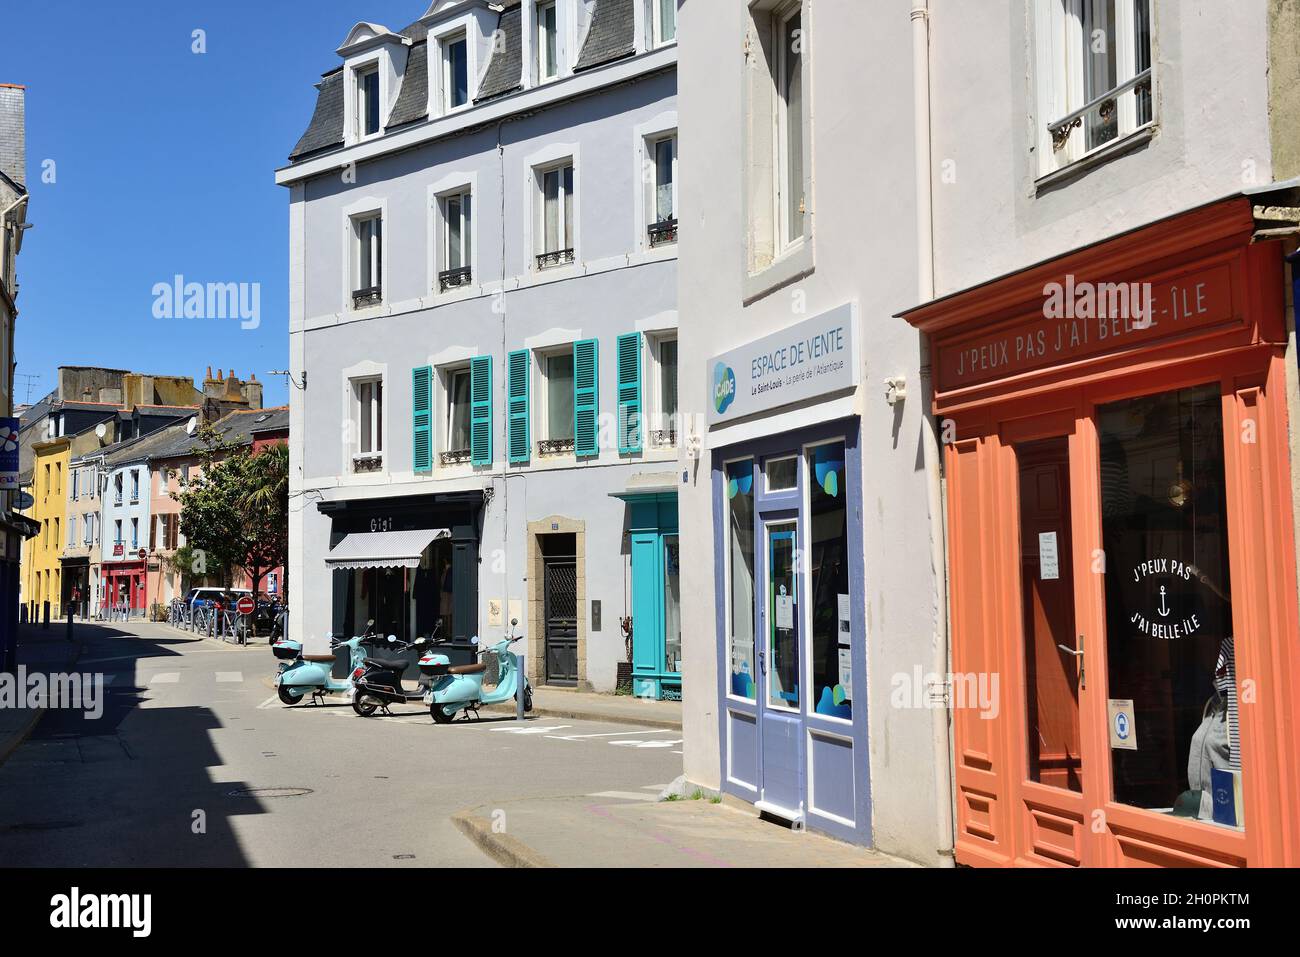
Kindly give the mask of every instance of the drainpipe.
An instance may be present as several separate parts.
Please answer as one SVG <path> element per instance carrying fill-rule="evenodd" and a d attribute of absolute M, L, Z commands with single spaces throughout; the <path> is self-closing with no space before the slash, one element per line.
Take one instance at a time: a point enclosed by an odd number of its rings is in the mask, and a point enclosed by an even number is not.
<path fill-rule="evenodd" d="M 920 302 L 930 302 L 935 296 L 930 74 L 929 0 L 914 0 L 910 15 L 912 28 L 917 232 L 918 293 Z M 934 624 L 931 671 L 946 684 L 949 671 L 946 529 L 942 488 L 939 428 L 932 410 L 933 385 L 932 360 L 928 335 L 920 335 L 920 380 L 926 432 L 923 444 L 927 484 L 933 591 L 932 597 Z M 936 790 L 936 819 L 939 826 L 939 852 L 946 866 L 954 866 L 953 790 L 948 706 L 931 708 Z"/>

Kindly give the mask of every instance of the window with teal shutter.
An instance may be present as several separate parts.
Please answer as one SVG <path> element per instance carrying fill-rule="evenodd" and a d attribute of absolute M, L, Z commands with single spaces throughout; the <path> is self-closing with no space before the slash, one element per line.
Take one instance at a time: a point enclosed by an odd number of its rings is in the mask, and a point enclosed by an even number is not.
<path fill-rule="evenodd" d="M 594 339 L 576 341 L 573 346 L 574 362 L 574 422 L 575 456 L 594 456 L 598 454 L 599 423 L 598 376 L 598 342 Z"/>
<path fill-rule="evenodd" d="M 641 380 L 641 333 L 633 333 L 619 336 L 617 342 L 617 367 L 618 437 L 620 454 L 640 451 L 642 447 L 641 428 L 642 399 Z"/>
<path fill-rule="evenodd" d="M 431 471 L 432 467 L 432 407 L 432 368 L 428 366 L 414 368 L 412 372 L 412 403 L 413 417 L 412 428 L 413 470 L 418 473 Z"/>
<path fill-rule="evenodd" d="M 493 459 L 492 444 L 492 356 L 473 357 L 470 364 L 471 382 L 470 386 L 471 400 L 471 461 L 474 466 L 490 465 Z"/>
<path fill-rule="evenodd" d="M 527 463 L 530 459 L 529 381 L 530 373 L 530 356 L 527 350 L 509 352 L 507 373 L 508 433 L 508 459 L 510 463 Z"/>

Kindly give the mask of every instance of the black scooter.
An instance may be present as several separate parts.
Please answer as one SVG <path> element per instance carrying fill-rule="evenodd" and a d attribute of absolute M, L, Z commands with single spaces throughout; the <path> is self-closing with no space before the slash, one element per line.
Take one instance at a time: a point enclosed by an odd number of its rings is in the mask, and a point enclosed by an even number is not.
<path fill-rule="evenodd" d="M 402 676 L 411 663 L 398 654 L 411 649 L 421 649 L 431 642 L 429 638 L 419 638 L 409 643 L 400 641 L 390 634 L 382 649 L 364 659 L 362 674 L 354 680 L 354 690 L 352 694 L 352 705 L 357 715 L 364 717 L 373 716 L 378 709 L 390 715 L 389 705 L 422 701 L 428 680 L 422 676 L 416 690 L 407 690 L 403 685 Z"/>

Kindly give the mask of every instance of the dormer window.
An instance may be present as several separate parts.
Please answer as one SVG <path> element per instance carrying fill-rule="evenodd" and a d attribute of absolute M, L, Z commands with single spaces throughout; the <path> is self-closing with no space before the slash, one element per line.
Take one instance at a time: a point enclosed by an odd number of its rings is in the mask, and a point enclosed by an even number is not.
<path fill-rule="evenodd" d="M 536 10 L 537 38 L 537 70 L 539 83 L 558 77 L 558 44 L 557 5 L 555 0 L 537 3 Z"/>
<path fill-rule="evenodd" d="M 442 59 L 443 112 L 450 112 L 465 106 L 469 102 L 468 57 L 468 46 L 465 32 L 441 41 Z"/>
<path fill-rule="evenodd" d="M 356 128 L 361 137 L 376 135 L 380 132 L 380 78 L 378 64 L 356 69 Z"/>
<path fill-rule="evenodd" d="M 658 46 L 673 42 L 676 37 L 676 26 L 677 0 L 651 0 L 653 36 L 653 45 Z"/>

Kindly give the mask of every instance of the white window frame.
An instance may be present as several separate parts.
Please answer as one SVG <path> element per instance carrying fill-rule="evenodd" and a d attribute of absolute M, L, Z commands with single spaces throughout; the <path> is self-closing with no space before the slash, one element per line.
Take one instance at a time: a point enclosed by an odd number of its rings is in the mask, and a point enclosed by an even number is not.
<path fill-rule="evenodd" d="M 647 228 L 658 223 L 658 197 L 657 182 L 659 169 L 658 146 L 666 141 L 671 141 L 672 209 L 671 220 L 677 220 L 679 216 L 679 166 L 678 159 L 679 139 L 676 129 L 668 132 L 654 135 L 646 139 L 646 171 L 645 224 Z M 660 245 L 676 244 L 676 238 L 669 243 Z M 648 235 L 645 243 L 649 245 Z"/>
<path fill-rule="evenodd" d="M 379 57 L 354 64 L 349 67 L 352 130 L 354 142 L 359 143 L 383 136 L 386 117 L 385 101 L 386 76 Z M 378 129 L 374 132 L 369 133 L 365 131 L 365 123 L 363 99 L 363 78 L 373 73 L 376 77 L 375 94 L 378 98 Z"/>
<path fill-rule="evenodd" d="M 353 421 L 356 427 L 353 456 L 354 467 L 361 460 L 376 460 L 382 464 L 384 448 L 384 417 L 385 391 L 383 378 L 378 376 L 352 378 L 354 415 Z M 369 426 L 371 448 L 364 448 L 363 444 L 367 419 Z"/>
<path fill-rule="evenodd" d="M 1094 110 L 1080 118 L 1077 113 L 1085 107 L 1086 75 L 1083 28 L 1086 0 L 1035 0 L 1035 81 L 1037 105 L 1035 147 L 1038 153 L 1038 176 L 1040 180 L 1085 161 L 1109 155 L 1137 138 L 1147 136 L 1158 122 L 1156 48 L 1158 3 L 1149 3 L 1151 45 L 1149 77 L 1151 120 L 1138 125 L 1137 96 L 1130 91 L 1137 77 L 1136 0 L 1116 0 L 1116 89 L 1125 90 L 1114 98 L 1118 113 L 1116 138 L 1088 150 L 1087 116 L 1095 116 Z M 1061 120 L 1072 117 L 1062 146 L 1058 149 L 1053 130 Z"/>
<path fill-rule="evenodd" d="M 437 464 L 441 467 L 455 467 L 469 465 L 472 448 L 473 408 L 471 366 L 467 361 L 440 367 L 438 371 L 442 399 L 440 413 L 439 459 Z M 467 380 L 465 414 L 468 425 L 467 436 L 468 445 L 463 448 L 453 448 L 451 443 L 452 429 L 452 420 L 455 409 L 454 392 L 456 378 L 463 375 Z M 449 453 L 464 453 L 464 461 L 442 464 L 441 456 Z"/>
<path fill-rule="evenodd" d="M 534 47 L 533 70 L 538 86 L 558 80 L 563 74 L 563 46 L 561 38 L 563 34 L 560 0 L 535 0 L 532 6 L 533 16 L 533 29 L 532 34 Z M 549 9 L 554 9 L 555 30 L 554 35 L 555 55 L 554 72 L 550 74 L 543 73 L 543 59 L 546 46 L 542 12 Z"/>
<path fill-rule="evenodd" d="M 774 248 L 778 258 L 804 243 L 808 226 L 807 191 L 804 187 L 804 230 L 796 237 L 791 236 L 787 199 L 791 172 L 789 168 L 789 127 L 788 106 L 783 91 L 789 53 L 783 40 L 788 24 L 794 17 L 803 15 L 802 0 L 794 1 L 774 9 L 772 21 L 775 32 L 774 45 L 776 52 L 775 73 L 773 77 L 777 128 L 774 163 L 774 219 L 776 234 Z M 807 152 L 808 116 L 806 71 L 799 87 L 803 92 L 801 125 L 804 159 L 802 163 L 802 177 L 805 185 L 808 179 L 806 156 Z M 801 20 L 800 58 L 801 70 L 805 59 L 803 43 L 807 31 Z"/>
<path fill-rule="evenodd" d="M 540 457 L 541 442 L 552 441 L 562 438 L 574 441 L 576 449 L 576 421 L 571 424 L 570 431 L 575 432 L 573 436 L 558 437 L 550 435 L 550 394 L 551 380 L 549 374 L 549 360 L 566 356 L 573 357 L 574 341 L 532 349 L 537 393 L 536 400 L 533 404 L 537 411 L 534 419 L 532 432 L 535 446 Z M 548 459 L 558 456 L 566 455 L 573 456 L 575 452 L 571 449 L 567 452 L 552 453 L 547 455 Z M 570 381 L 571 387 L 574 380 L 572 376 Z M 575 366 L 573 376 L 577 375 Z"/>
<path fill-rule="evenodd" d="M 676 445 L 655 444 L 650 441 L 650 433 L 658 431 L 673 431 L 677 433 L 677 443 L 681 442 L 684 433 L 680 427 L 682 419 L 680 404 L 680 343 L 677 329 L 643 334 L 648 346 L 644 374 L 648 384 L 643 381 L 643 400 L 651 413 L 644 418 L 648 425 L 645 437 L 646 447 L 650 449 L 666 449 Z M 669 342 L 678 343 L 678 415 L 676 424 L 669 420 L 665 408 L 662 374 L 663 365 L 662 356 L 663 346 Z"/>
<path fill-rule="evenodd" d="M 352 279 L 352 287 L 353 293 L 375 286 L 374 279 L 378 278 L 381 301 L 384 294 L 382 277 L 383 271 L 383 247 L 384 235 L 382 214 L 375 213 L 352 217 L 353 236 Z M 361 286 L 361 275 L 367 259 L 372 281 L 369 286 Z M 370 226 L 369 249 L 362 232 L 368 224 L 375 224 Z M 378 226 L 378 237 L 373 231 Z"/>
<path fill-rule="evenodd" d="M 650 9 L 648 19 L 650 26 L 650 42 L 649 46 L 653 49 L 672 44 L 676 42 L 678 15 L 676 0 L 673 0 L 674 18 L 674 25 L 673 38 L 663 39 L 662 9 L 660 0 L 648 0 Z"/>
<path fill-rule="evenodd" d="M 439 272 L 451 269 L 452 237 L 452 222 L 448 203 L 453 200 L 459 200 L 460 234 L 460 245 L 459 254 L 462 268 L 468 267 L 471 271 L 471 285 L 476 277 L 475 262 L 475 243 L 476 235 L 474 210 L 476 205 L 471 187 L 467 186 L 445 193 L 438 197 L 438 210 L 441 226 L 441 236 L 439 247 L 442 268 Z M 465 222 L 469 223 L 469 234 L 466 238 Z M 469 204 L 469 214 L 465 210 L 466 200 Z M 438 291 L 442 291 L 440 281 L 437 287 Z"/>
<path fill-rule="evenodd" d="M 577 261 L 578 223 L 578 184 L 576 163 L 570 158 L 534 168 L 535 188 L 537 199 L 534 217 L 536 231 L 532 264 L 534 270 L 548 270 L 569 265 Z M 546 177 L 552 174 L 559 175 L 559 193 L 557 227 L 557 247 L 550 250 L 546 226 Z M 566 249 L 574 250 L 572 262 L 563 262 L 544 267 L 538 265 L 536 258 L 545 254 L 561 252 Z M 566 168 L 571 170 L 571 188 L 570 199 L 571 213 L 566 213 L 563 192 L 563 172 Z M 562 240 L 567 231 L 571 236 L 571 246 L 565 246 Z"/>
<path fill-rule="evenodd" d="M 140 546 L 139 543 L 139 517 L 131 517 L 131 546 L 132 550 L 138 550 Z"/>
<path fill-rule="evenodd" d="M 465 28 L 460 28 L 439 36 L 437 40 L 440 68 L 440 92 L 441 114 L 448 115 L 469 108 L 473 103 L 475 92 L 475 76 L 472 59 L 472 47 L 469 30 Z M 452 46 L 458 42 L 464 44 L 465 51 L 466 87 L 466 98 L 464 104 L 452 105 L 451 100 L 454 87 L 452 78 L 450 52 Z"/>

